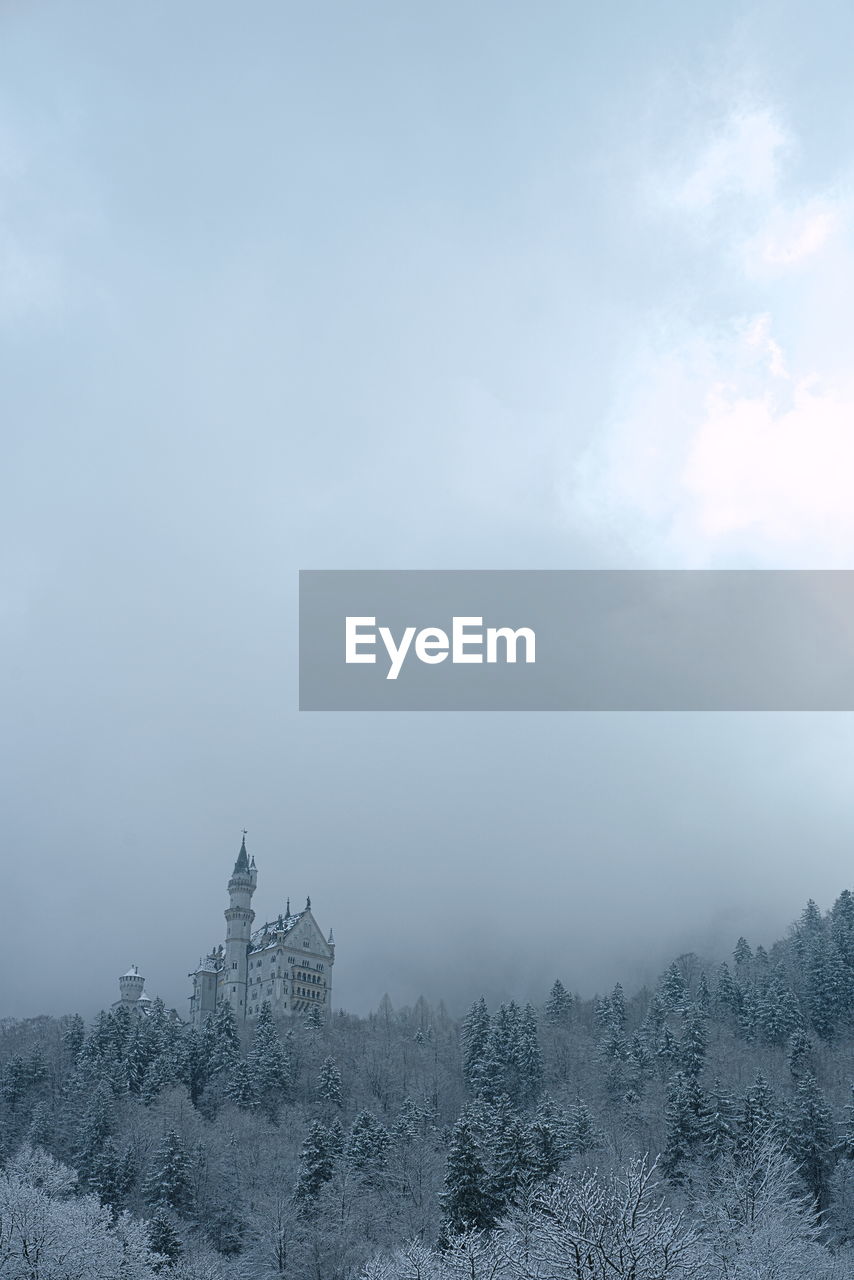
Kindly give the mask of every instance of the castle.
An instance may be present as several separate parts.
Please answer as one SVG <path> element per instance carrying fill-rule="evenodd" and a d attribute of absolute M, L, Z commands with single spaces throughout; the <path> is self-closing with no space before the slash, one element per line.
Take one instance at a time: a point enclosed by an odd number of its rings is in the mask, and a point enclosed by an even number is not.
<path fill-rule="evenodd" d="M 258 881 L 254 857 L 249 861 L 244 835 L 228 886 L 230 903 L 224 914 L 227 925 L 225 943 L 218 944 L 189 976 L 194 980 L 190 1003 L 190 1022 L 198 1028 L 219 1003 L 229 1002 L 239 1023 L 256 1017 L 263 1003 L 269 1003 L 275 1015 L 317 1012 L 327 1017 L 331 1007 L 331 982 L 335 951 L 332 931 L 325 940 L 312 914 L 310 897 L 303 910 L 292 915 L 289 900 L 284 914 L 252 931 L 255 914 L 250 904 Z"/>

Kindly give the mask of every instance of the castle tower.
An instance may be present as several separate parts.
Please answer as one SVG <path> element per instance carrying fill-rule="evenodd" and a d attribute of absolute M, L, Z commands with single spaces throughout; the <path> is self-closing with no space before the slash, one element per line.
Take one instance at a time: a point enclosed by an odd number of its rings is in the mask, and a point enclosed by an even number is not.
<path fill-rule="evenodd" d="M 119 977 L 120 997 L 119 1004 L 135 1010 L 143 992 L 145 979 L 139 973 L 136 965 L 132 965 L 126 973 Z"/>
<path fill-rule="evenodd" d="M 257 872 L 253 858 L 250 864 L 245 845 L 245 833 L 228 887 L 230 904 L 225 913 L 227 926 L 222 984 L 222 998 L 231 1004 L 236 1018 L 240 1022 L 246 1018 L 247 992 L 248 949 L 250 945 L 251 929 L 255 914 L 251 907 L 251 900 L 257 884 Z"/>

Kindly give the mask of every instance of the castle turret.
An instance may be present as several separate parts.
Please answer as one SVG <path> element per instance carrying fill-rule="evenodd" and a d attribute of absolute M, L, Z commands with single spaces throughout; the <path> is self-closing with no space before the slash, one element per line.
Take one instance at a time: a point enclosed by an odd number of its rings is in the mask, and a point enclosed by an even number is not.
<path fill-rule="evenodd" d="M 137 966 L 133 965 L 126 973 L 119 977 L 120 997 L 119 1003 L 134 1009 L 143 993 L 145 978 L 139 974 Z"/>
<path fill-rule="evenodd" d="M 246 850 L 244 834 L 240 849 L 228 887 L 230 906 L 225 912 L 227 927 L 225 950 L 222 995 L 232 1006 L 236 1017 L 240 1022 L 246 1018 L 247 974 L 247 953 L 250 945 L 251 929 L 255 914 L 251 907 L 251 900 L 257 884 L 257 873 L 253 857 L 251 865 Z"/>

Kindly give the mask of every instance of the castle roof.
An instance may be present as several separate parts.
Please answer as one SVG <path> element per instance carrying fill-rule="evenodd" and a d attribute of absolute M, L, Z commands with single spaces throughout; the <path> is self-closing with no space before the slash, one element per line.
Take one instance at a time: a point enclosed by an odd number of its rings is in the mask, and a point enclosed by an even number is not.
<path fill-rule="evenodd" d="M 236 875 L 242 872 L 248 872 L 250 868 L 249 860 L 245 844 L 245 835 L 244 835 L 236 862 L 234 868 L 233 874 Z"/>
<path fill-rule="evenodd" d="M 269 936 L 269 942 L 273 941 L 275 935 L 284 936 L 290 932 L 301 920 L 305 912 L 294 914 L 290 913 L 288 903 L 288 910 L 274 921 L 266 922 L 251 934 L 251 950 L 258 950 L 269 943 L 265 941 Z"/>

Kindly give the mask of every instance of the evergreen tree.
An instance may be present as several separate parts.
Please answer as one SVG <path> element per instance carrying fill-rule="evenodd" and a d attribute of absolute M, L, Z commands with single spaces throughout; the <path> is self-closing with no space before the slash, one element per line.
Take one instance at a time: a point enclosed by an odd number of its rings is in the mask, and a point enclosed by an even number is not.
<path fill-rule="evenodd" d="M 617 1026 L 622 1032 L 626 1027 L 626 1015 L 624 991 L 622 986 L 618 981 L 613 990 L 610 999 L 610 1021 L 612 1026 Z"/>
<path fill-rule="evenodd" d="M 29 1083 L 29 1077 L 26 1063 L 21 1054 L 15 1054 L 6 1064 L 0 1079 L 0 1095 L 13 1111 L 26 1094 Z"/>
<path fill-rule="evenodd" d="M 240 1045 L 236 1022 L 231 1004 L 223 1000 L 218 1006 L 215 1014 L 207 1020 L 206 1025 L 211 1027 L 212 1039 L 210 1060 L 213 1072 L 228 1072 L 239 1057 Z"/>
<path fill-rule="evenodd" d="M 758 1001 L 755 988 L 751 987 L 742 989 L 739 1008 L 735 1025 L 736 1033 L 747 1043 L 754 1041 L 758 1018 Z"/>
<path fill-rule="evenodd" d="M 162 1053 L 153 1060 L 145 1076 L 140 1092 L 143 1102 L 147 1105 L 151 1105 L 164 1089 L 175 1083 L 178 1077 L 178 1067 L 171 1055 L 167 1053 Z"/>
<path fill-rule="evenodd" d="M 660 1071 L 663 1077 L 670 1074 L 671 1068 L 679 1063 L 680 1057 L 680 1047 L 676 1038 L 669 1026 L 664 1026 L 656 1046 L 656 1056 L 658 1060 Z"/>
<path fill-rule="evenodd" d="M 687 989 L 684 976 L 678 964 L 674 960 L 665 972 L 661 981 L 660 991 L 662 999 L 666 1008 L 674 1010 L 681 1007 L 687 994 Z"/>
<path fill-rule="evenodd" d="M 695 1078 L 680 1071 L 671 1079 L 665 1113 L 667 1126 L 662 1168 L 669 1181 L 674 1184 L 683 1183 L 686 1177 L 685 1165 L 697 1155 L 702 1146 L 708 1123 L 708 1107 L 704 1096 Z"/>
<path fill-rule="evenodd" d="M 289 1096 L 292 1085 L 290 1062 L 276 1028 L 269 1002 L 264 1001 L 257 1017 L 253 1042 L 248 1057 L 248 1065 L 255 1083 L 258 1099 L 269 1118 L 276 1119 L 281 1105 Z"/>
<path fill-rule="evenodd" d="M 144 1184 L 144 1194 L 149 1204 L 182 1212 L 189 1208 L 191 1200 L 191 1166 L 181 1137 L 174 1128 L 169 1128 L 153 1158 L 151 1170 Z"/>
<path fill-rule="evenodd" d="M 702 1071 L 705 1059 L 707 1040 L 706 1020 L 698 1006 L 693 1004 L 686 1008 L 684 1016 L 684 1027 L 680 1046 L 679 1059 L 682 1070 L 687 1077 L 696 1079 Z"/>
<path fill-rule="evenodd" d="M 518 1005 L 512 1001 L 500 1006 L 491 1022 L 486 1046 L 475 1073 L 474 1086 L 477 1094 L 490 1101 L 496 1101 L 503 1096 L 508 1096 L 515 1105 L 519 1101 L 522 1091 L 521 1066 L 521 1025 Z"/>
<path fill-rule="evenodd" d="M 854 1083 L 850 1088 L 851 1101 L 844 1109 L 845 1118 L 843 1128 L 843 1134 L 841 1139 L 834 1149 L 836 1154 L 846 1161 L 854 1161 Z"/>
<path fill-rule="evenodd" d="M 586 1103 L 578 1096 L 574 1104 L 570 1107 L 568 1117 L 567 1142 L 569 1151 L 574 1154 L 582 1155 L 603 1145 L 603 1136 L 596 1124 L 592 1113 Z"/>
<path fill-rule="evenodd" d="M 492 1172 L 492 1187 L 495 1197 L 495 1213 L 503 1213 L 514 1200 L 520 1185 L 532 1171 L 534 1163 L 530 1137 L 522 1121 L 514 1112 L 507 1099 L 503 1099 L 495 1109 L 495 1115 L 490 1138 L 490 1149 Z"/>
<path fill-rule="evenodd" d="M 790 1072 L 795 1081 L 805 1073 L 812 1070 L 814 1048 L 813 1043 L 803 1027 L 798 1026 L 788 1040 L 787 1058 Z"/>
<path fill-rule="evenodd" d="M 309 1128 L 299 1158 L 300 1170 L 294 1198 L 305 1207 L 316 1199 L 324 1185 L 332 1180 L 337 1153 L 335 1149 L 344 1143 L 332 1133 L 319 1121 L 314 1121 Z"/>
<path fill-rule="evenodd" d="M 723 1021 L 735 1021 L 739 1017 L 742 1000 L 742 990 L 732 977 L 728 966 L 724 961 L 718 969 L 714 1002 L 714 1006 L 718 1017 Z"/>
<path fill-rule="evenodd" d="M 443 1193 L 440 1198 L 444 1217 L 444 1233 L 446 1237 L 473 1230 L 491 1230 L 496 1224 L 499 1206 L 482 1158 L 472 1126 L 468 1119 L 462 1117 L 454 1127 L 451 1138 Z"/>
<path fill-rule="evenodd" d="M 801 1021 L 796 999 L 779 971 L 775 971 L 770 977 L 758 1002 L 757 1013 L 757 1025 L 760 1033 L 765 1041 L 772 1044 L 785 1044 Z"/>
<path fill-rule="evenodd" d="M 481 1063 L 486 1049 L 490 1028 L 490 1019 L 485 999 L 481 996 L 472 1006 L 463 1024 L 462 1037 L 463 1071 L 464 1077 L 470 1088 L 475 1088 Z"/>
<path fill-rule="evenodd" d="M 737 972 L 740 972 L 748 966 L 752 960 L 752 951 L 744 936 L 738 938 L 733 954 L 733 957 L 736 967 Z"/>
<path fill-rule="evenodd" d="M 628 1044 L 628 1057 L 627 1064 L 629 1079 L 634 1090 L 641 1095 L 653 1073 L 654 1061 L 646 1036 L 635 1031 Z"/>
<path fill-rule="evenodd" d="M 546 1021 L 553 1025 L 568 1025 L 572 1016 L 573 1004 L 573 998 L 559 979 L 556 979 L 551 989 L 544 1011 Z"/>
<path fill-rule="evenodd" d="M 159 1209 L 149 1221 L 147 1233 L 149 1246 L 152 1252 L 160 1256 L 164 1260 L 155 1266 L 155 1270 L 160 1271 L 165 1267 L 171 1268 L 183 1255 L 183 1246 L 179 1235 L 176 1229 L 165 1210 Z"/>
<path fill-rule="evenodd" d="M 825 1207 L 829 1180 L 833 1165 L 834 1131 L 832 1114 L 813 1075 L 807 1072 L 798 1084 L 789 1123 L 789 1149 L 819 1210 Z"/>
<path fill-rule="evenodd" d="M 342 1109 L 343 1105 L 343 1084 L 341 1074 L 333 1057 L 329 1056 L 322 1062 L 318 1080 L 318 1098 L 330 1108 Z"/>
<path fill-rule="evenodd" d="M 528 1003 L 523 1012 L 519 1027 L 517 1056 L 520 1081 L 520 1091 L 523 1101 L 528 1102 L 534 1100 L 539 1094 L 542 1088 L 544 1073 L 543 1058 L 538 1036 L 537 1014 L 532 1004 Z"/>
<path fill-rule="evenodd" d="M 709 1102 L 702 1124 L 702 1138 L 705 1154 L 712 1163 L 716 1163 L 733 1151 L 736 1137 L 736 1110 L 734 1101 L 723 1088 L 720 1080 L 716 1079 L 713 1086 Z"/>
<path fill-rule="evenodd" d="M 831 935 L 835 946 L 844 964 L 849 971 L 854 969 L 854 895 L 847 889 L 840 894 L 831 911 Z"/>
<path fill-rule="evenodd" d="M 362 1177 L 365 1182 L 377 1183 L 381 1180 L 388 1163 L 388 1155 L 391 1139 L 387 1130 L 369 1110 L 363 1110 L 355 1117 L 345 1148 L 347 1161 L 350 1167 Z"/>
<path fill-rule="evenodd" d="M 51 1113 L 48 1103 L 43 1100 L 37 1103 L 33 1110 L 31 1118 L 28 1137 L 30 1142 L 33 1146 L 48 1147 L 53 1136 L 53 1127 Z"/>
<path fill-rule="evenodd" d="M 774 1094 L 767 1080 L 762 1074 L 758 1073 L 753 1083 L 744 1096 L 737 1126 L 736 1149 L 743 1156 L 748 1156 L 757 1149 L 760 1144 L 770 1137 L 774 1137 L 779 1125 L 779 1116 Z"/>
<path fill-rule="evenodd" d="M 544 1096 L 540 1102 L 530 1127 L 530 1162 L 535 1177 L 543 1180 L 552 1177 L 559 1172 L 561 1166 L 569 1154 L 569 1118 L 550 1097 Z"/>
<path fill-rule="evenodd" d="M 613 1021 L 611 1001 L 610 997 L 605 996 L 596 1000 L 594 1006 L 594 1024 L 597 1029 L 602 1030 L 606 1030 L 611 1026 Z"/>
<path fill-rule="evenodd" d="M 40 1047 L 36 1046 L 31 1053 L 27 1061 L 27 1076 L 29 1087 L 36 1087 L 46 1081 L 48 1077 L 48 1070 Z"/>
<path fill-rule="evenodd" d="M 243 1110 L 250 1111 L 257 1109 L 259 1102 L 259 1090 L 257 1076 L 249 1062 L 241 1059 L 234 1063 L 225 1084 L 225 1094 Z"/>
<path fill-rule="evenodd" d="M 197 1105 L 209 1081 L 211 1070 L 210 1040 L 201 1034 L 194 1028 L 190 1028 L 184 1039 L 179 1060 L 179 1075 L 187 1087 L 193 1104 Z M 208 1019 L 208 1024 L 213 1020 Z"/>
<path fill-rule="evenodd" d="M 697 988 L 697 1006 L 705 1017 L 709 1015 L 711 1010 L 712 1000 L 708 979 L 705 971 L 702 971 L 699 978 Z"/>
<path fill-rule="evenodd" d="M 116 1215 L 124 1206 L 127 1196 L 132 1188 L 135 1177 L 135 1167 L 132 1153 L 128 1147 L 121 1153 L 112 1138 L 107 1138 L 100 1152 L 95 1159 L 92 1175 L 90 1180 L 102 1203 L 110 1207 Z"/>
<path fill-rule="evenodd" d="M 821 933 L 816 933 L 809 936 L 806 946 L 805 958 L 807 1002 L 812 1026 L 820 1038 L 826 1041 L 832 1040 L 848 1004 L 848 981 L 845 967 L 832 939 Z"/>
<path fill-rule="evenodd" d="M 82 1117 L 78 1130 L 76 1145 L 76 1165 L 81 1178 L 88 1181 L 94 1173 L 97 1159 L 106 1140 L 113 1131 L 115 1123 L 113 1095 L 111 1088 L 104 1081 L 100 1081 L 96 1086 Z"/>
<path fill-rule="evenodd" d="M 64 1024 L 62 1034 L 62 1043 L 63 1051 L 72 1063 L 76 1060 L 83 1046 L 85 1037 L 85 1024 L 83 1019 L 78 1013 L 68 1017 Z"/>

